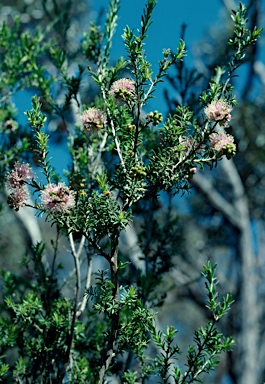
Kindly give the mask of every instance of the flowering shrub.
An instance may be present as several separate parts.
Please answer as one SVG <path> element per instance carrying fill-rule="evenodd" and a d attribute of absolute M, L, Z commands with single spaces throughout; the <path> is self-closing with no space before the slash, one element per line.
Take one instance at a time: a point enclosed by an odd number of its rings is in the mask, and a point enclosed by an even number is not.
<path fill-rule="evenodd" d="M 241 5 L 235 14 L 235 39 L 230 41 L 232 49 L 226 71 L 218 67 L 207 89 L 202 92 L 195 112 L 187 106 L 179 105 L 173 113 L 166 117 L 156 110 L 143 115 L 148 101 L 171 66 L 185 57 L 186 53 L 184 41 L 180 40 L 175 53 L 165 49 L 157 72 L 154 76 L 145 55 L 144 46 L 156 1 L 148 0 L 142 16 L 141 28 L 136 35 L 127 25 L 122 36 L 128 55 L 127 59 L 120 58 L 114 66 L 109 64 L 110 49 L 117 19 L 119 0 L 111 0 L 104 31 L 93 23 L 83 42 L 84 54 L 89 64 L 88 72 L 100 89 L 98 97 L 88 108 L 80 102 L 79 89 L 84 68 L 80 67 L 77 77 L 69 78 L 66 72 L 65 58 L 55 46 L 49 51 L 62 74 L 67 90 L 63 107 L 52 102 L 52 96 L 47 93 L 49 82 L 40 82 L 39 88 L 45 101 L 62 117 L 72 102 L 76 105 L 81 122 L 68 128 L 71 163 L 63 181 L 49 159 L 49 138 L 45 130 L 46 119 L 39 97 L 33 96 L 32 109 L 26 112 L 32 134 L 20 154 L 32 151 L 43 174 L 44 181 L 36 178 L 28 164 L 16 163 L 6 179 L 12 192 L 8 199 L 10 206 L 17 210 L 27 205 L 56 225 L 58 238 L 63 235 L 67 236 L 74 263 L 74 270 L 69 275 L 69 283 L 75 278 L 73 296 L 65 297 L 56 275 L 57 242 L 52 242 L 54 252 L 52 262 L 47 266 L 44 261 L 45 247 L 43 243 L 34 244 L 32 254 L 35 282 L 32 288 L 28 287 L 24 296 L 14 300 L 8 288 L 12 286 L 10 276 L 6 276 L 8 293 L 6 301 L 11 322 L 1 318 L 2 333 L 8 334 L 3 343 L 3 352 L 17 344 L 19 357 L 14 365 L 5 367 L 0 374 L 22 383 L 64 383 L 102 383 L 117 374 L 123 383 L 151 382 L 153 375 L 157 375 L 163 383 L 169 383 L 171 379 L 180 384 L 198 381 L 215 366 L 221 353 L 230 349 L 233 342 L 231 337 L 225 338 L 215 325 L 228 311 L 233 301 L 229 293 L 219 302 L 216 287 L 215 267 L 209 262 L 204 266 L 210 321 L 194 333 L 194 345 L 189 347 L 185 366 L 178 362 L 180 348 L 175 342 L 176 330 L 171 326 L 165 331 L 158 331 L 153 307 L 159 298 L 156 287 L 170 267 L 170 253 L 167 246 L 170 237 L 176 237 L 169 221 L 161 232 L 157 231 L 157 245 L 149 248 L 141 239 L 145 236 L 139 231 L 139 243 L 143 251 L 139 258 L 122 251 L 121 238 L 143 211 L 149 214 L 161 191 L 171 194 L 189 190 L 191 177 L 206 164 L 213 167 L 222 156 L 230 157 L 236 153 L 232 136 L 220 133 L 220 129 L 227 128 L 231 119 L 232 107 L 236 105 L 230 82 L 233 73 L 243 60 L 246 48 L 257 40 L 260 30 L 256 28 L 252 31 L 245 29 L 239 36 L 238 31 L 244 20 L 246 9 Z M 97 272 L 92 285 L 91 278 L 92 262 L 99 256 L 108 267 Z M 35 201 L 29 204 L 27 186 L 32 188 Z M 147 348 L 152 343 L 157 355 L 151 357 Z M 121 77 L 124 67 L 130 72 L 131 79 Z M 87 265 L 83 284 L 83 265 L 84 259 Z"/>

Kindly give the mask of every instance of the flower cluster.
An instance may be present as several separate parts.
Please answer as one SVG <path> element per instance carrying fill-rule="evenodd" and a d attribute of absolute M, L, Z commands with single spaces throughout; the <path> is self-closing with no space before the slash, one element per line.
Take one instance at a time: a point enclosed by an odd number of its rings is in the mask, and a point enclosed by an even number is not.
<path fill-rule="evenodd" d="M 28 180 L 32 179 L 33 175 L 33 173 L 32 169 L 29 164 L 21 163 L 16 163 L 13 170 L 7 175 L 7 179 L 8 185 L 11 189 L 19 188 L 24 185 L 27 181 Z"/>
<path fill-rule="evenodd" d="M 127 101 L 132 99 L 135 94 L 135 86 L 133 81 L 127 78 L 123 78 L 118 80 L 113 83 L 110 89 L 110 93 L 113 97 L 119 101 Z"/>
<path fill-rule="evenodd" d="M 230 112 L 232 111 L 232 107 L 229 105 L 223 100 L 215 100 L 217 101 L 212 101 L 205 109 L 204 111 L 206 116 L 208 120 L 216 122 L 223 126 L 227 126 L 227 123 L 231 120 L 231 116 Z"/>
<path fill-rule="evenodd" d="M 42 192 L 40 196 L 43 208 L 50 213 L 64 213 L 68 211 L 75 206 L 74 192 L 62 182 L 59 182 L 58 185 L 54 184 L 48 184 Z"/>
<path fill-rule="evenodd" d="M 229 159 L 230 158 L 236 153 L 236 145 L 235 145 L 233 136 L 228 134 L 220 133 L 212 133 L 210 136 L 210 144 L 211 146 L 218 155 L 220 157 L 224 155 Z"/>
<path fill-rule="evenodd" d="M 29 193 L 28 189 L 24 186 L 23 187 L 15 189 L 13 191 L 8 197 L 7 201 L 9 206 L 16 211 L 18 211 L 21 207 L 25 206 L 27 201 L 29 197 Z"/>
<path fill-rule="evenodd" d="M 21 163 L 16 163 L 13 170 L 7 175 L 7 185 L 8 189 L 10 189 L 12 193 L 8 196 L 8 202 L 9 206 L 17 211 L 22 207 L 26 205 L 26 202 L 29 197 L 29 192 L 26 186 L 27 180 L 31 180 L 34 174 L 29 164 Z"/>
<path fill-rule="evenodd" d="M 84 111 L 82 115 L 81 114 L 81 119 L 84 129 L 88 131 L 95 131 L 101 129 L 107 122 L 107 117 L 105 113 L 101 110 L 97 108 L 93 107 Z"/>

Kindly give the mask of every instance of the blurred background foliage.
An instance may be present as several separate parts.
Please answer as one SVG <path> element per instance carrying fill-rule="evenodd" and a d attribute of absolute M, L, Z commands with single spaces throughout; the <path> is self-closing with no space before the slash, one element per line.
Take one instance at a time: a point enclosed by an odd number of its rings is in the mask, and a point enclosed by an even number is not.
<path fill-rule="evenodd" d="M 235 336 L 236 345 L 233 353 L 227 357 L 226 368 L 223 366 L 225 379 L 220 377 L 215 383 L 256 383 L 264 381 L 265 375 L 263 362 L 264 356 L 264 285 L 264 195 L 265 186 L 264 147 L 265 142 L 264 103 L 264 36 L 255 46 L 251 47 L 249 59 L 243 68 L 239 72 L 241 76 L 232 80 L 236 90 L 238 106 L 234 110 L 231 125 L 231 132 L 235 137 L 237 145 L 237 154 L 230 163 L 223 159 L 212 173 L 206 170 L 193 178 L 194 192 L 187 200 L 187 209 L 180 222 L 184 232 L 185 246 L 183 275 L 189 271 L 187 260 L 197 260 L 207 255 L 215 260 L 221 268 L 222 285 L 231 289 L 235 302 L 231 314 L 225 326 Z M 222 27 L 214 26 L 204 41 L 194 45 L 194 50 L 196 57 L 196 68 L 204 77 L 196 78 L 197 72 L 180 66 L 176 67 L 176 75 L 170 76 L 169 80 L 178 97 L 172 98 L 170 88 L 165 93 L 170 110 L 183 101 L 191 106 L 195 96 L 189 90 L 189 85 L 197 85 L 200 90 L 201 80 L 211 76 L 216 65 L 225 62 L 227 53 L 225 42 L 232 32 L 230 20 L 226 19 L 222 21 Z M 248 16 L 250 25 L 263 25 L 262 1 L 249 1 L 247 5 L 249 12 Z M 198 306 L 203 305 L 200 296 L 191 285 L 188 289 Z M 190 84 L 186 81 L 184 88 L 180 83 L 183 77 L 190 80 Z M 223 2 L 228 7 L 232 2 Z"/>

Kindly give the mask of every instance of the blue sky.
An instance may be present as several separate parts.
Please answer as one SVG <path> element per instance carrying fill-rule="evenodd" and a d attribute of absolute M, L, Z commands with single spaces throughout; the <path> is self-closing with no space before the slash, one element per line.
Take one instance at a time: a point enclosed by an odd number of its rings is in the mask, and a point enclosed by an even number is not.
<path fill-rule="evenodd" d="M 182 23 L 187 23 L 186 40 L 188 45 L 203 37 L 204 33 L 207 33 L 209 26 L 216 22 L 221 7 L 219 0 L 187 0 L 183 1 L 177 0 L 158 0 L 156 7 L 153 14 L 153 18 L 154 22 L 149 31 L 149 41 L 146 47 L 147 53 L 150 54 L 151 59 L 159 59 L 163 48 L 170 48 L 174 49 L 178 43 Z M 121 0 L 121 5 L 119 13 L 119 18 L 116 38 L 113 48 L 113 56 L 116 57 L 123 51 L 123 48 L 120 36 L 126 24 L 135 29 L 139 28 L 143 9 L 146 3 L 146 0 Z M 102 8 L 106 9 L 109 0 L 92 0 L 92 8 L 96 11 Z"/>
<path fill-rule="evenodd" d="M 158 66 L 158 62 L 162 57 L 162 49 L 169 48 L 175 51 L 178 45 L 182 24 L 186 24 L 185 42 L 188 51 L 187 62 L 192 66 L 192 47 L 196 41 L 202 40 L 209 32 L 210 27 L 219 20 L 219 16 L 221 8 L 221 0 L 181 0 L 158 0 L 152 17 L 153 23 L 150 28 L 148 34 L 148 38 L 146 41 L 146 47 L 147 59 L 151 62 L 153 71 L 156 72 Z M 117 30 L 113 43 L 112 52 L 112 59 L 115 60 L 122 55 L 126 57 L 126 52 L 122 40 L 121 35 L 125 26 L 128 25 L 136 31 L 140 26 L 141 17 L 146 1 L 144 0 L 121 0 Z M 163 84 L 159 84 L 157 93 L 155 94 L 156 98 L 149 103 L 149 107 L 158 109 L 162 112 L 166 112 L 166 104 L 162 95 L 164 86 Z M 106 11 L 108 6 L 108 0 L 93 0 L 90 7 L 95 11 L 94 18 L 98 11 L 102 8 Z M 159 103 L 159 107 L 155 104 Z"/>

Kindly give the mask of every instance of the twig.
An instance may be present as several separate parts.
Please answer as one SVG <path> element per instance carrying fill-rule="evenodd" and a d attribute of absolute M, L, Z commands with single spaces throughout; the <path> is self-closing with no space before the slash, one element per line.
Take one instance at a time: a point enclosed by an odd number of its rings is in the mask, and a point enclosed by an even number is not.
<path fill-rule="evenodd" d="M 52 282 L 53 277 L 55 269 L 55 264 L 58 252 L 59 235 L 59 230 L 57 230 L 56 240 L 55 241 L 55 245 L 53 246 L 54 252 L 52 264 L 51 268 L 50 281 Z"/>
<path fill-rule="evenodd" d="M 115 142 L 117 152 L 123 169 L 124 173 L 126 173 L 126 169 L 124 161 L 122 156 L 118 139 L 116 135 L 116 133 L 113 120 L 111 118 L 110 122 L 112 130 L 113 137 Z M 108 112 L 108 107 L 107 110 Z"/>
<path fill-rule="evenodd" d="M 85 288 L 85 292 L 87 292 L 91 284 L 92 268 L 92 257 L 89 255 L 87 255 L 88 266 L 87 271 L 86 281 Z M 79 309 L 77 312 L 76 317 L 79 318 L 82 314 L 84 312 L 88 299 L 88 297 L 85 293 L 84 295 Z"/>
<path fill-rule="evenodd" d="M 93 164 L 93 175 L 95 175 L 97 173 L 101 157 L 103 150 L 105 146 L 108 135 L 108 134 L 109 133 L 105 132 L 101 143 L 98 149 L 98 153 Z"/>
<path fill-rule="evenodd" d="M 89 242 L 100 254 L 102 256 L 108 261 L 110 262 L 110 255 L 104 251 L 100 245 L 94 240 L 93 240 L 89 234 L 86 233 L 82 235 L 89 241 Z"/>
<path fill-rule="evenodd" d="M 102 384 L 104 379 L 104 375 L 109 367 L 111 362 L 114 355 L 114 348 L 117 336 L 118 327 L 119 321 L 119 311 L 118 311 L 110 316 L 111 322 L 111 328 L 107 347 L 104 359 L 104 361 L 100 370 L 98 384 Z M 111 277 L 111 281 L 114 285 L 113 292 L 113 298 L 118 301 L 119 297 L 118 271 L 118 241 L 119 235 L 118 233 L 113 236 L 112 243 L 111 257 L 110 261 Z"/>
<path fill-rule="evenodd" d="M 110 112 L 108 107 L 106 107 L 106 111 L 109 118 L 112 131 L 112 133 L 116 147 L 117 152 L 122 166 L 123 168 L 124 173 L 126 173 L 126 169 L 122 154 L 120 148 L 120 146 L 119 141 L 117 137 L 115 128 L 113 120 L 112 120 Z M 105 105 L 107 105 L 107 101 L 106 92 L 104 88 L 105 87 L 101 87 L 102 95 Z M 102 82 L 102 76 L 100 72 L 99 74 L 99 78 Z"/>
<path fill-rule="evenodd" d="M 74 301 L 72 317 L 70 321 L 71 322 L 70 331 L 68 337 L 66 341 L 67 347 L 64 359 L 64 363 L 58 376 L 59 378 L 59 382 L 63 382 L 62 381 L 65 375 L 67 365 L 69 360 L 74 334 L 75 323 L 77 315 L 77 308 L 79 299 L 81 284 L 80 261 L 80 256 L 82 252 L 85 242 L 85 238 L 86 237 L 82 236 L 77 252 L 76 250 L 73 238 L 73 233 L 69 233 L 69 238 L 72 254 L 74 258 L 76 277 L 76 288 Z"/>
<path fill-rule="evenodd" d="M 240 228 L 240 221 L 238 217 L 237 212 L 234 206 L 229 202 L 214 188 L 212 183 L 209 178 L 207 178 L 201 173 L 196 173 L 190 182 L 194 185 L 203 193 L 210 202 L 212 206 L 219 210 L 235 227 Z"/>
<path fill-rule="evenodd" d="M 85 238 L 86 237 L 82 236 L 77 252 L 76 250 L 74 242 L 72 233 L 70 233 L 69 236 L 70 243 L 71 247 L 71 249 L 74 259 L 76 274 L 76 287 L 75 298 L 73 314 L 71 326 L 70 336 L 70 340 L 68 345 L 69 353 L 70 355 L 70 350 L 74 331 L 74 327 L 77 313 L 77 308 L 79 299 L 81 284 L 80 260 L 80 256 L 82 252 L 85 242 Z"/>
<path fill-rule="evenodd" d="M 203 369 L 205 368 L 204 365 L 196 372 L 195 373 L 194 371 L 196 368 L 195 364 L 194 363 L 199 360 L 198 359 L 204 348 L 207 344 L 209 337 L 209 336 L 214 328 L 215 324 L 216 324 L 216 320 L 212 320 L 211 328 L 210 329 L 203 342 L 199 347 L 197 352 L 192 362 L 189 367 L 189 369 L 185 373 L 182 378 L 180 384 L 182 384 L 186 383 L 186 378 L 188 381 L 188 383 L 192 383 L 197 376 L 201 373 L 202 373 Z M 189 380 L 189 379 L 188 377 L 188 376 L 193 374 L 193 371 L 194 373 L 194 376 Z M 214 354 L 216 353 L 215 351 Z M 207 362 L 209 361 L 208 359 Z"/>
<path fill-rule="evenodd" d="M 88 241 L 100 254 L 102 256 L 108 261 L 110 262 L 110 255 L 104 251 L 102 247 L 94 240 L 92 238 L 88 233 L 84 233 L 83 230 L 83 228 L 79 227 L 78 228 L 81 233 L 82 233 L 82 237 L 84 236 Z M 71 224 L 77 225 L 77 223 L 75 221 L 70 219 L 70 221 L 73 223 Z"/>

